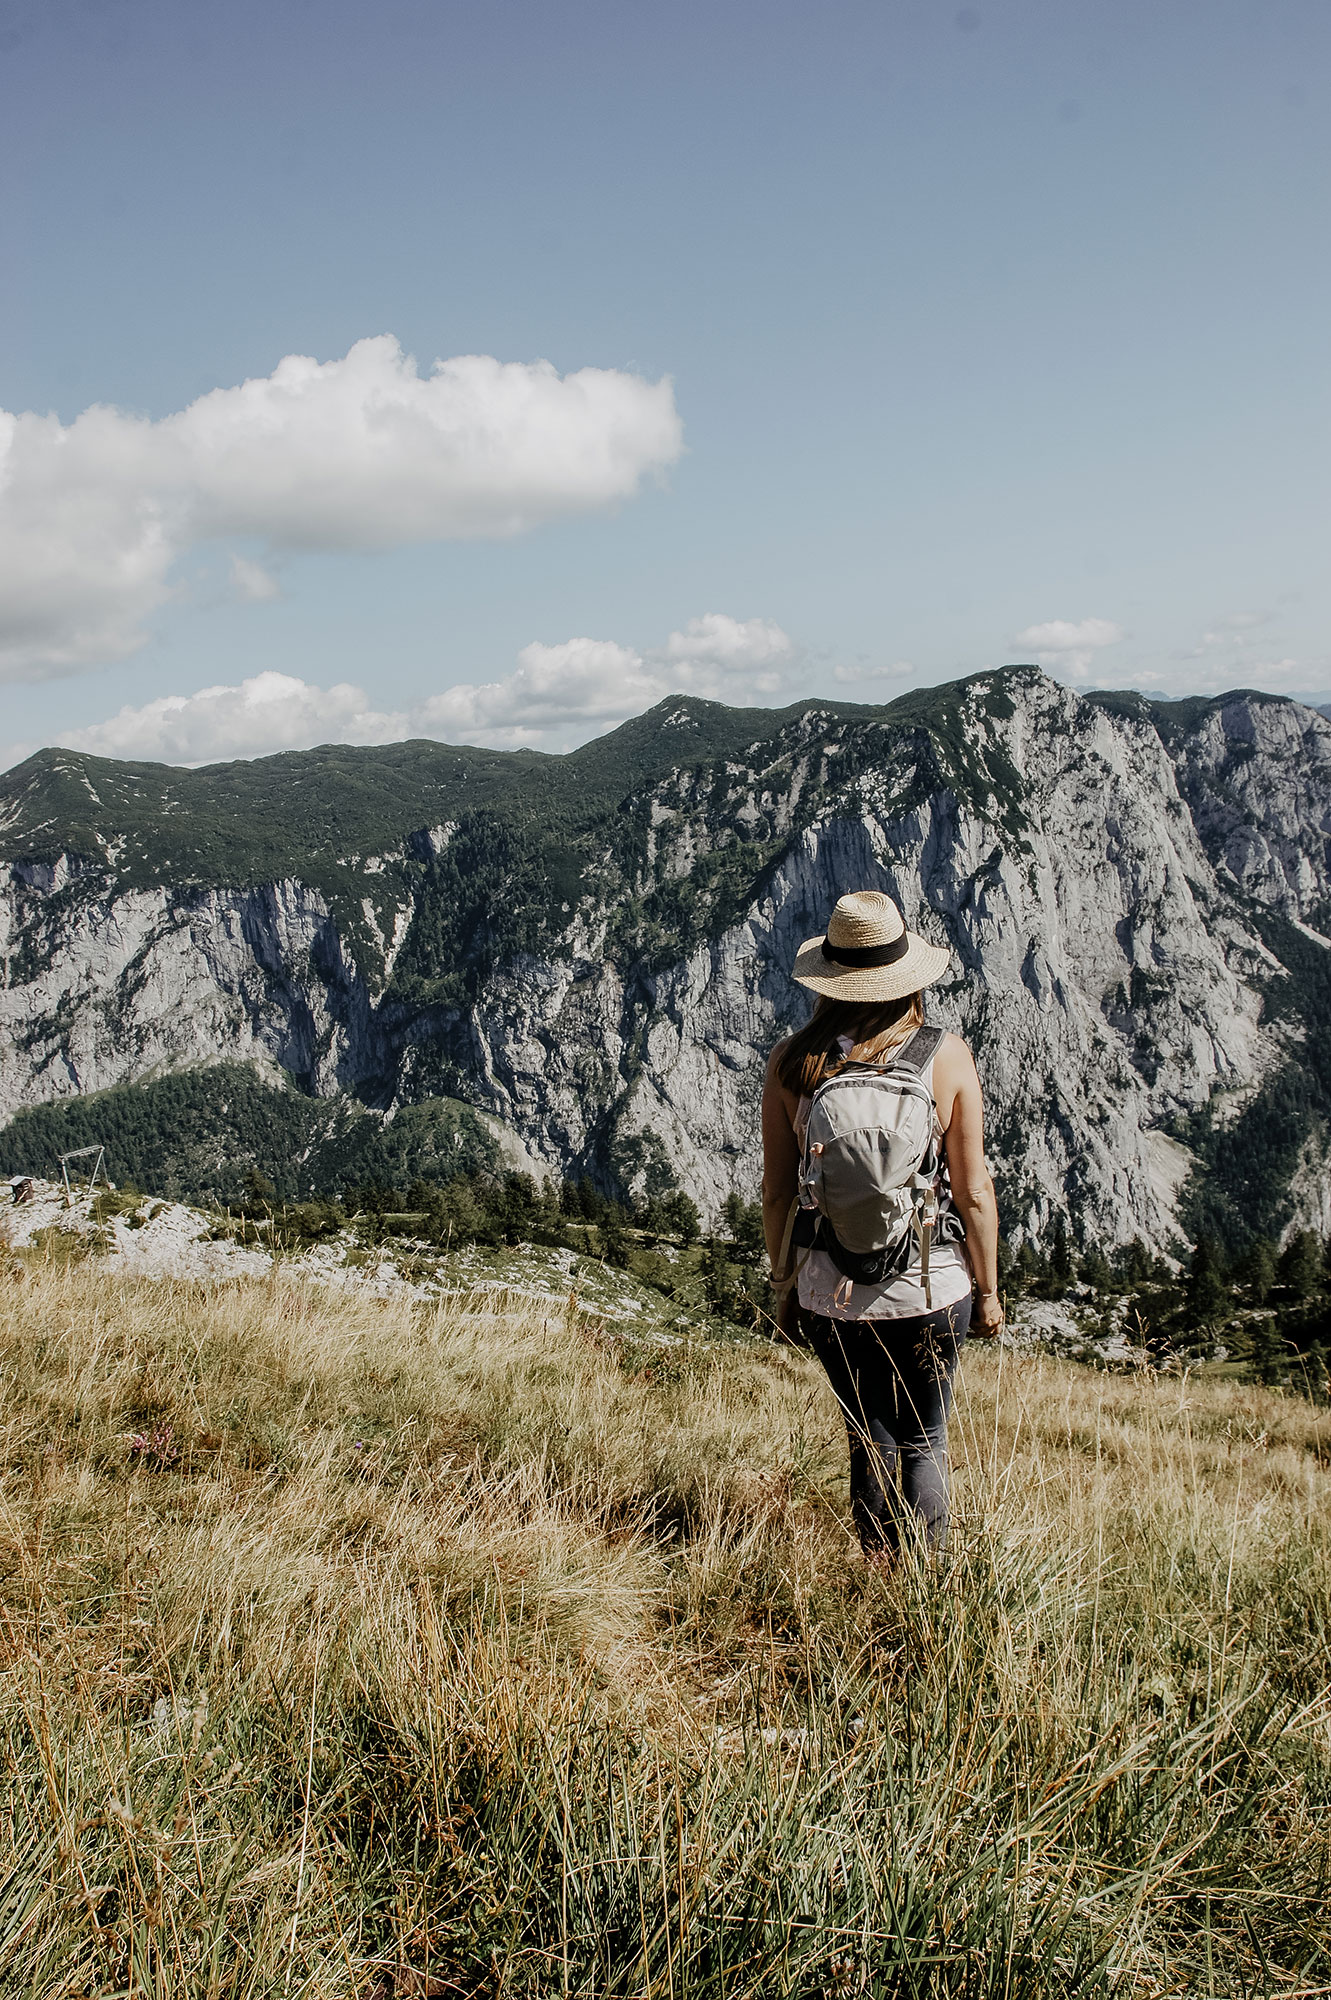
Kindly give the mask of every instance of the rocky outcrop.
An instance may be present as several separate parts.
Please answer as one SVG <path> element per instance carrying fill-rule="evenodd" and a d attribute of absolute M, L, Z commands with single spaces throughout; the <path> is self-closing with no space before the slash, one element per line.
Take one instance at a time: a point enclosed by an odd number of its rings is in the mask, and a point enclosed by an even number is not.
<path fill-rule="evenodd" d="M 236 1057 L 279 1066 L 318 1095 L 355 1083 L 374 1040 L 371 997 L 320 894 L 292 881 L 248 891 L 133 889 L 118 894 L 114 877 L 86 864 L 48 872 L 16 864 L 0 874 L 0 940 L 5 982 L 0 998 L 0 1106 L 7 1117 L 20 1107 L 140 1078 L 165 1068 Z"/>
<path fill-rule="evenodd" d="M 884 886 L 922 930 L 953 948 L 956 973 L 931 999 L 933 1014 L 969 1037 L 981 1066 L 1009 1220 L 1038 1232 L 1053 1205 L 1070 1208 L 1080 1232 L 1107 1242 L 1168 1231 L 1187 1157 L 1162 1128 L 1222 1092 L 1235 1103 L 1296 1045 L 1297 1025 L 1259 1028 L 1264 992 L 1286 976 L 1262 923 L 1273 912 L 1318 933 L 1331 864 L 1331 723 L 1298 705 L 1256 695 L 1205 705 L 1080 698 L 1031 669 L 1010 669 L 889 711 L 818 710 L 771 718 L 750 749 L 628 787 L 618 813 L 578 834 L 578 885 L 524 947 L 499 952 L 464 1000 L 430 1001 L 394 983 L 394 967 L 429 908 L 454 828 L 406 829 L 396 854 L 366 861 L 380 895 L 365 911 L 373 952 L 322 891 L 296 879 L 254 888 L 121 887 L 107 858 L 11 863 L 1 884 L 0 1112 L 225 1055 L 278 1065 L 318 1095 L 351 1089 L 388 1105 L 445 1086 L 502 1119 L 551 1168 L 611 1170 L 638 1187 L 678 1180 L 710 1211 L 732 1190 L 757 1191 L 759 1089 L 766 1050 L 804 1011 L 786 968 L 846 887 Z M 1327 1213 L 1318 1146 L 1305 1147 L 1301 1212 Z"/>
<path fill-rule="evenodd" d="M 1214 705 L 1177 744 L 1177 779 L 1206 851 L 1222 880 L 1265 905 L 1298 920 L 1319 911 L 1331 895 L 1331 729 L 1320 712 L 1289 702 L 1236 695 Z"/>
<path fill-rule="evenodd" d="M 1147 723 L 1114 718 L 1039 677 L 1027 679 L 1006 715 L 988 683 L 973 684 L 958 704 L 968 745 L 997 753 L 1021 776 L 1019 820 L 996 825 L 993 804 L 940 781 L 903 811 L 931 747 L 911 736 L 843 786 L 835 784 L 839 744 L 819 743 L 818 808 L 791 841 L 743 919 L 638 986 L 603 963 L 577 979 L 571 967 L 505 967 L 476 1017 L 482 1085 L 491 1107 L 527 1132 L 547 1132 L 565 1157 L 587 1148 L 618 1085 L 616 1137 L 655 1138 L 712 1207 L 736 1184 L 752 1189 L 758 1150 L 757 1103 L 765 1051 L 802 1011 L 785 973 L 801 940 L 820 929 L 835 895 L 848 886 L 886 887 L 925 933 L 953 946 L 958 976 L 935 995 L 931 1011 L 970 1039 L 981 1065 L 1009 1206 L 1038 1231 L 1052 1202 L 1072 1205 L 1085 1232 L 1107 1240 L 1167 1229 L 1180 1174 L 1161 1121 L 1256 1079 L 1272 1054 L 1257 1033 L 1261 979 L 1277 970 L 1217 879 L 1158 733 Z M 669 873 L 673 839 L 691 853 L 699 842 L 698 808 L 656 802 L 657 865 Z M 739 773 L 728 816 L 752 819 L 764 809 L 765 788 Z"/>

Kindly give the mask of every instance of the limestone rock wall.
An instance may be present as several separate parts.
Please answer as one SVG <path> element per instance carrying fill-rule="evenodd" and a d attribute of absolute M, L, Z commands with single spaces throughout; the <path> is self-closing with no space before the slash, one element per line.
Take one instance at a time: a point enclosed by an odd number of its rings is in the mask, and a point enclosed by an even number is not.
<path fill-rule="evenodd" d="M 786 972 L 802 939 L 820 930 L 837 895 L 850 887 L 883 886 L 923 931 L 952 948 L 956 975 L 933 992 L 930 1011 L 970 1039 L 981 1067 L 1010 1222 L 1038 1229 L 1055 1203 L 1105 1242 L 1167 1229 L 1185 1160 L 1159 1128 L 1217 1091 L 1245 1093 L 1286 1050 L 1280 1032 L 1258 1031 L 1263 986 L 1284 975 L 1260 933 L 1263 910 L 1315 927 L 1327 898 L 1331 831 L 1331 723 L 1295 705 L 1239 696 L 1189 730 L 1163 731 L 1146 711 L 1100 707 L 1029 671 L 965 685 L 945 743 L 922 726 L 878 730 L 800 717 L 781 741 L 707 776 L 676 772 L 631 802 L 647 834 L 631 868 L 609 851 L 585 870 L 583 897 L 547 950 L 502 960 L 466 1011 L 408 1005 L 382 988 L 413 921 L 411 886 L 374 973 L 361 967 L 323 896 L 297 880 L 252 889 L 120 890 L 109 861 L 0 870 L 0 1118 L 31 1104 L 225 1056 L 280 1065 L 316 1094 L 371 1088 L 386 1102 L 420 1093 L 432 1050 L 443 1044 L 475 1105 L 501 1118 L 553 1170 L 609 1161 L 639 1183 L 666 1168 L 711 1212 L 731 1189 L 758 1191 L 758 1095 L 767 1050 L 806 1010 Z M 626 898 L 688 876 L 701 857 L 739 841 L 764 858 L 739 908 L 668 962 L 615 943 Z M 1302 1213 L 1330 1213 L 1317 1147 L 1309 1148 Z M 433 853 L 446 828 L 417 837 Z"/>

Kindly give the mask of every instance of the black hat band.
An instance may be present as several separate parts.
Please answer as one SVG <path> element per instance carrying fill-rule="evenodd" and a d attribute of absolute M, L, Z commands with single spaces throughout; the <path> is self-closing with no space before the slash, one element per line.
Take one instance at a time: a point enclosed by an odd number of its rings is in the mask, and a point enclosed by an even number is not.
<path fill-rule="evenodd" d="M 910 947 L 910 934 L 903 930 L 902 935 L 891 943 L 877 947 L 836 947 L 825 936 L 821 947 L 824 958 L 832 962 L 852 967 L 882 967 L 895 963 L 906 955 Z"/>

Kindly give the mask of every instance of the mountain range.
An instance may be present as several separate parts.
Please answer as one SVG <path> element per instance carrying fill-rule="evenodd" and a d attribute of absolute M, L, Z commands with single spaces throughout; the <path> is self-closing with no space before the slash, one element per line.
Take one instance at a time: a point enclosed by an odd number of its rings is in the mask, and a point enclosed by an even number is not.
<path fill-rule="evenodd" d="M 1139 1235 L 1165 1245 L 1207 1230 L 1230 1243 L 1327 1223 L 1331 1061 L 1321 1050 L 1331 1010 L 1331 721 L 1294 701 L 1251 691 L 1167 703 L 1132 693 L 1079 695 L 1030 667 L 1007 667 L 874 707 L 809 699 L 779 711 L 737 710 L 679 695 L 567 756 L 425 743 L 322 749 L 194 770 L 44 750 L 0 778 L 0 1169 L 47 1171 L 66 1146 L 105 1139 L 114 1172 L 152 1172 L 165 1192 L 222 1198 L 255 1165 L 291 1194 L 335 1187 L 349 1175 L 439 1176 L 487 1157 L 644 1196 L 682 1187 L 712 1216 L 730 1192 L 757 1193 L 759 1092 L 766 1050 L 807 1012 L 787 968 L 846 888 L 885 887 L 917 927 L 953 951 L 953 974 L 929 994 L 930 1015 L 969 1037 L 981 1068 L 1006 1229 L 1039 1239 L 1062 1214 L 1077 1240 L 1109 1247 Z"/>

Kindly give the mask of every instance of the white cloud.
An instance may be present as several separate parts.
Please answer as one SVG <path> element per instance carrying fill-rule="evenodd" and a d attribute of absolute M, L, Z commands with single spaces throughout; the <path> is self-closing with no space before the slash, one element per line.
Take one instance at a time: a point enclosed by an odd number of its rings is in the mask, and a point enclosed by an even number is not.
<path fill-rule="evenodd" d="M 1247 608 L 1213 617 L 1195 643 L 1171 653 L 1165 663 L 1137 667 L 1117 684 L 1137 686 L 1170 698 L 1217 694 L 1243 685 L 1301 700 L 1323 701 L 1331 684 L 1331 661 L 1280 657 L 1270 628 L 1279 624 L 1276 612 Z M 1093 618 L 1075 622 L 1058 619 L 1030 627 L 1016 635 L 1016 643 L 1051 671 L 1072 680 L 1088 680 L 1098 653 L 1127 637 L 1122 628 L 1108 620 Z"/>
<path fill-rule="evenodd" d="M 793 645 L 787 634 L 775 623 L 758 618 L 740 621 L 721 613 L 709 613 L 689 621 L 683 630 L 671 633 L 664 652 L 669 660 L 710 664 L 731 672 L 746 672 L 788 661 Z"/>
<path fill-rule="evenodd" d="M 374 712 L 363 690 L 345 682 L 325 688 L 270 670 L 237 684 L 206 687 L 189 696 L 168 695 L 136 708 L 127 706 L 103 723 L 61 734 L 60 745 L 110 757 L 181 764 L 194 764 L 257 756 L 327 742 L 371 743 L 400 739 L 412 733 L 407 712 Z"/>
<path fill-rule="evenodd" d="M 255 603 L 269 601 L 280 595 L 280 587 L 276 578 L 259 564 L 234 553 L 231 560 L 231 585 L 233 594 L 242 601 Z"/>
<path fill-rule="evenodd" d="M 219 685 L 126 707 L 104 722 L 62 733 L 60 744 L 107 757 L 194 764 L 253 757 L 330 742 L 374 744 L 417 736 L 497 747 L 572 748 L 674 693 L 687 692 L 746 706 L 766 690 L 768 658 L 789 663 L 777 691 L 784 701 L 808 682 L 808 661 L 778 627 L 761 620 L 737 621 L 713 613 L 686 626 L 683 633 L 754 632 L 768 635 L 750 646 L 721 647 L 738 666 L 682 653 L 674 633 L 662 648 L 640 650 L 613 641 L 579 637 L 556 644 L 534 642 L 521 650 L 513 673 L 485 684 L 459 683 L 401 709 L 377 709 L 364 689 L 348 682 L 323 687 L 280 672 L 262 672 L 236 685 Z M 1246 683 L 1303 699 L 1322 700 L 1331 688 L 1331 664 L 1273 658 L 1253 663 Z M 1175 695 L 1218 692 L 1236 682 L 1209 659 L 1145 682 Z M 906 662 L 885 669 L 835 669 L 833 680 L 843 686 L 914 673 Z M 40 747 L 31 741 L 0 749 L 0 770 Z"/>
<path fill-rule="evenodd" d="M 492 746 L 547 745 L 586 738 L 653 705 L 668 689 L 639 653 L 614 642 L 580 637 L 553 646 L 535 642 L 521 650 L 517 670 L 501 680 L 481 685 L 459 684 L 425 701 L 418 710 L 419 733 L 454 741 L 482 742 Z"/>
<path fill-rule="evenodd" d="M 670 635 L 664 648 L 642 652 L 610 641 L 579 637 L 552 646 L 535 641 L 520 652 L 517 671 L 501 680 L 478 686 L 460 685 L 428 700 L 418 711 L 424 733 L 499 746 L 530 745 L 565 747 L 644 710 L 673 692 L 692 692 L 709 698 L 745 701 L 780 690 L 783 669 L 794 663 L 795 650 L 789 637 L 776 623 L 756 618 L 741 622 L 723 613 L 708 613 Z"/>
<path fill-rule="evenodd" d="M 325 688 L 279 672 L 264 672 L 236 685 L 220 685 L 123 708 L 107 721 L 61 734 L 61 745 L 110 757 L 192 764 L 255 756 L 327 742 L 372 743 L 421 736 L 499 747 L 569 748 L 681 691 L 741 703 L 782 688 L 781 663 L 793 666 L 799 656 L 788 636 L 772 622 L 710 613 L 674 633 L 663 648 L 643 652 L 613 641 L 579 636 L 555 645 L 534 642 L 521 650 L 514 672 L 487 684 L 458 683 L 403 710 L 376 710 L 364 690 L 348 682 Z M 13 745 L 10 762 L 29 754 L 36 745 Z"/>
<path fill-rule="evenodd" d="M 1120 625 L 1105 619 L 1092 617 L 1076 621 L 1056 619 L 1032 625 L 1014 635 L 1014 644 L 1028 652 L 1036 662 L 1076 679 L 1088 676 L 1097 652 L 1122 641 L 1126 635 Z"/>
<path fill-rule="evenodd" d="M 646 476 L 675 462 L 683 439 L 670 381 L 591 367 L 562 377 L 547 363 L 504 363 L 482 355 L 438 361 L 426 376 L 387 334 L 358 342 L 338 361 L 288 355 L 269 376 L 208 393 L 177 414 L 153 421 L 95 405 L 66 426 L 53 416 L 0 412 L 0 676 L 35 678 L 126 655 L 143 642 L 145 623 L 171 593 L 172 563 L 201 540 L 257 540 L 273 551 L 371 549 L 446 539 L 512 536 L 559 516 L 607 507 L 632 496 Z M 243 556 L 232 582 L 254 597 L 274 594 L 267 574 Z"/>

